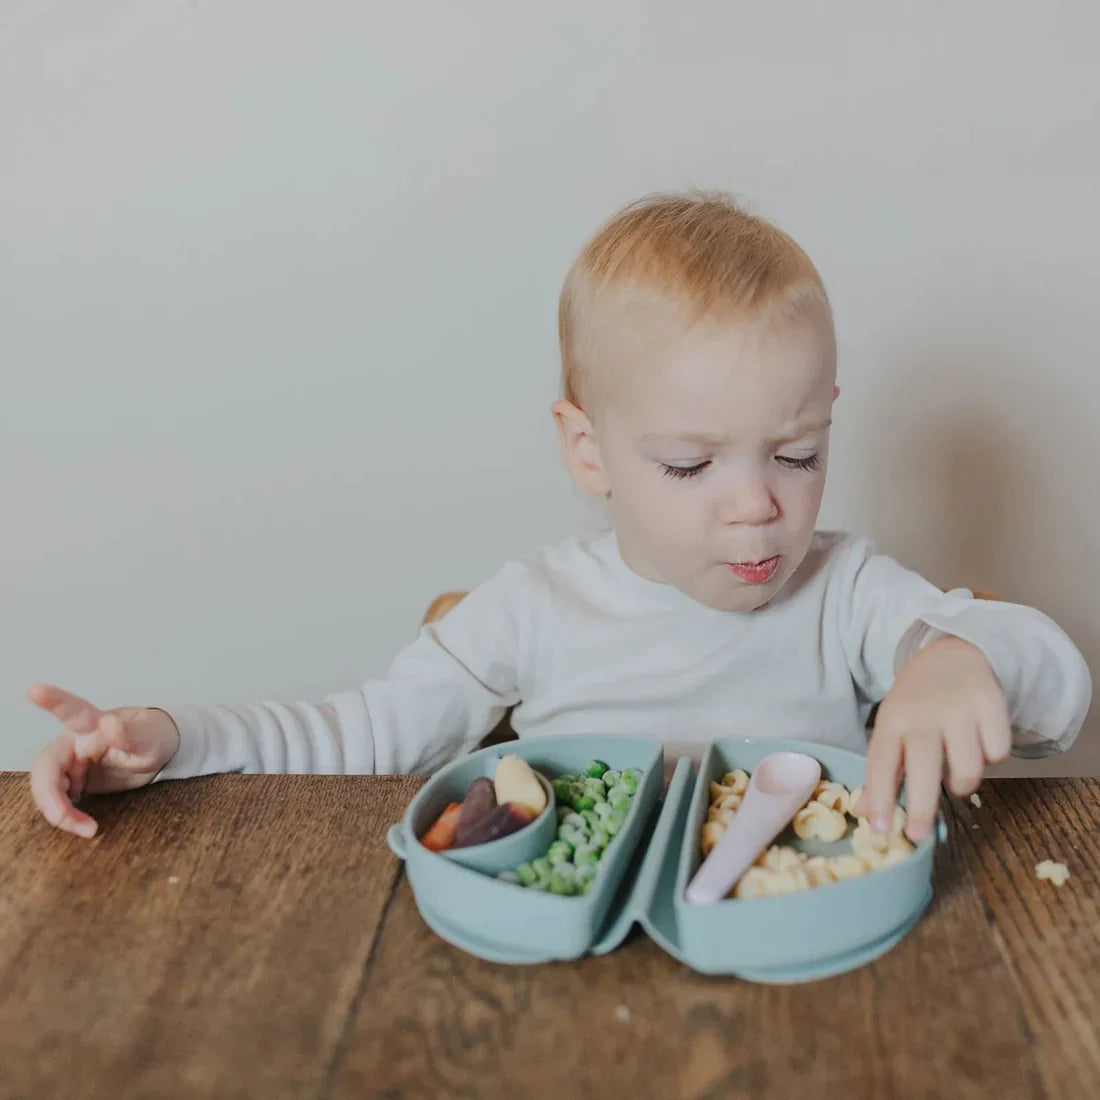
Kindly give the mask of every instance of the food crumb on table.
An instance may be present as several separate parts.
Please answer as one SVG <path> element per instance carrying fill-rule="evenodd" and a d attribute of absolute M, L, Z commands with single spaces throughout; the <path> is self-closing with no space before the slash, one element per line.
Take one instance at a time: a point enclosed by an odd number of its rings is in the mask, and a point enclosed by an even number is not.
<path fill-rule="evenodd" d="M 627 1005 L 621 1004 L 616 1007 L 615 1013 L 616 1017 L 619 1021 L 625 1023 L 630 1021 L 630 1011 Z"/>
<path fill-rule="evenodd" d="M 179 883 L 180 879 L 179 876 L 173 875 L 168 877 L 168 883 L 173 884 Z"/>
<path fill-rule="evenodd" d="M 1070 876 L 1070 872 L 1064 863 L 1051 860 L 1043 860 L 1036 865 L 1035 872 L 1038 879 L 1051 881 L 1054 885 L 1061 887 Z"/>
<path fill-rule="evenodd" d="M 977 808 L 981 808 L 982 804 L 980 797 L 977 793 L 973 793 L 970 797 L 970 802 Z"/>

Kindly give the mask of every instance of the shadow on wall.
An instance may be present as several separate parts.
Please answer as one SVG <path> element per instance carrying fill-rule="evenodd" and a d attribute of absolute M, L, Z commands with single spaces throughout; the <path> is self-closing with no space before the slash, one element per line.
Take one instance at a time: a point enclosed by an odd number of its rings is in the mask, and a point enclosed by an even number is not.
<path fill-rule="evenodd" d="M 870 527 L 882 549 L 944 587 L 990 588 L 1002 600 L 1034 605 L 1060 623 L 1081 650 L 1095 678 L 1100 680 L 1100 590 L 1093 582 L 1100 553 L 1100 516 L 1094 482 L 1100 475 L 1100 444 L 1087 409 L 1037 364 L 1025 362 L 1001 347 L 929 347 L 885 372 L 891 392 L 878 394 L 873 406 L 882 413 L 869 430 L 871 453 L 884 456 L 868 490 L 871 501 Z M 1100 774 L 1100 724 L 1095 706 L 1075 746 L 1066 755 L 1041 762 L 1010 761 L 990 774 Z"/>

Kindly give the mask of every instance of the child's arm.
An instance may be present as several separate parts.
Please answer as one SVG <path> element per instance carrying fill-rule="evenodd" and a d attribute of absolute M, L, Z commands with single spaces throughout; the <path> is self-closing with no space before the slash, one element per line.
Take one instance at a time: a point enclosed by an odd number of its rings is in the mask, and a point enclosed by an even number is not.
<path fill-rule="evenodd" d="M 983 766 L 1011 753 L 1024 757 L 1047 755 L 1068 749 L 1081 729 L 1091 698 L 1091 677 L 1083 658 L 1068 636 L 1047 616 L 1028 606 L 974 599 L 962 589 L 946 594 L 892 559 L 878 553 L 867 539 L 847 546 L 836 589 L 848 661 L 855 682 L 869 700 L 882 699 L 869 749 L 868 777 L 863 804 L 875 817 L 888 815 L 900 773 L 905 771 L 910 817 L 910 836 L 917 840 L 932 828 L 946 754 L 954 792 L 964 794 L 977 787 Z"/>
<path fill-rule="evenodd" d="M 530 600 L 524 566 L 510 562 L 496 576 L 472 592 L 440 621 L 423 627 L 416 639 L 396 656 L 384 678 L 367 681 L 356 689 L 332 694 L 319 703 L 268 702 L 213 706 L 185 704 L 164 706 L 179 732 L 163 766 L 120 785 L 106 767 L 111 748 L 104 737 L 89 737 L 76 791 L 72 771 L 72 725 L 58 710 L 53 712 L 71 728 L 35 758 L 42 797 L 35 800 L 54 824 L 87 817 L 71 811 L 69 792 L 127 789 L 150 781 L 225 772 L 272 773 L 396 773 L 429 772 L 475 745 L 517 700 L 521 648 L 530 631 L 522 620 Z M 164 714 L 149 708 L 122 708 L 150 721 L 157 714 L 171 727 Z"/>

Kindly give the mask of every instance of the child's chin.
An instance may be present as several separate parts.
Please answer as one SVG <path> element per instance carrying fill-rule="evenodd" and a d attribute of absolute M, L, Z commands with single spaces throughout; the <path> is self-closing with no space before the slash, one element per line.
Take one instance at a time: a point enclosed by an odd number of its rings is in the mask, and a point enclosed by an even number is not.
<path fill-rule="evenodd" d="M 754 586 L 744 585 L 718 592 L 700 593 L 691 593 L 692 597 L 714 610 L 737 613 L 749 613 L 762 607 L 772 599 L 782 584 L 781 577 L 775 577 L 766 584 Z"/>

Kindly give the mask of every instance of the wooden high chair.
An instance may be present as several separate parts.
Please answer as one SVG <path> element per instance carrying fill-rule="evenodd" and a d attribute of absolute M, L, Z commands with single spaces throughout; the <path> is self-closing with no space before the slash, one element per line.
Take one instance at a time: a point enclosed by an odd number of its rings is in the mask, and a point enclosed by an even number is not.
<path fill-rule="evenodd" d="M 439 620 L 468 594 L 464 591 L 452 591 L 441 594 L 430 604 L 422 620 L 422 625 Z M 495 728 L 480 742 L 478 747 L 482 748 L 518 739 L 511 727 L 510 720 L 510 708 Z M 996 595 L 990 591 L 973 589 L 973 594 L 976 599 L 996 600 Z M 869 712 L 867 728 L 872 728 L 878 708 L 877 702 Z"/>

